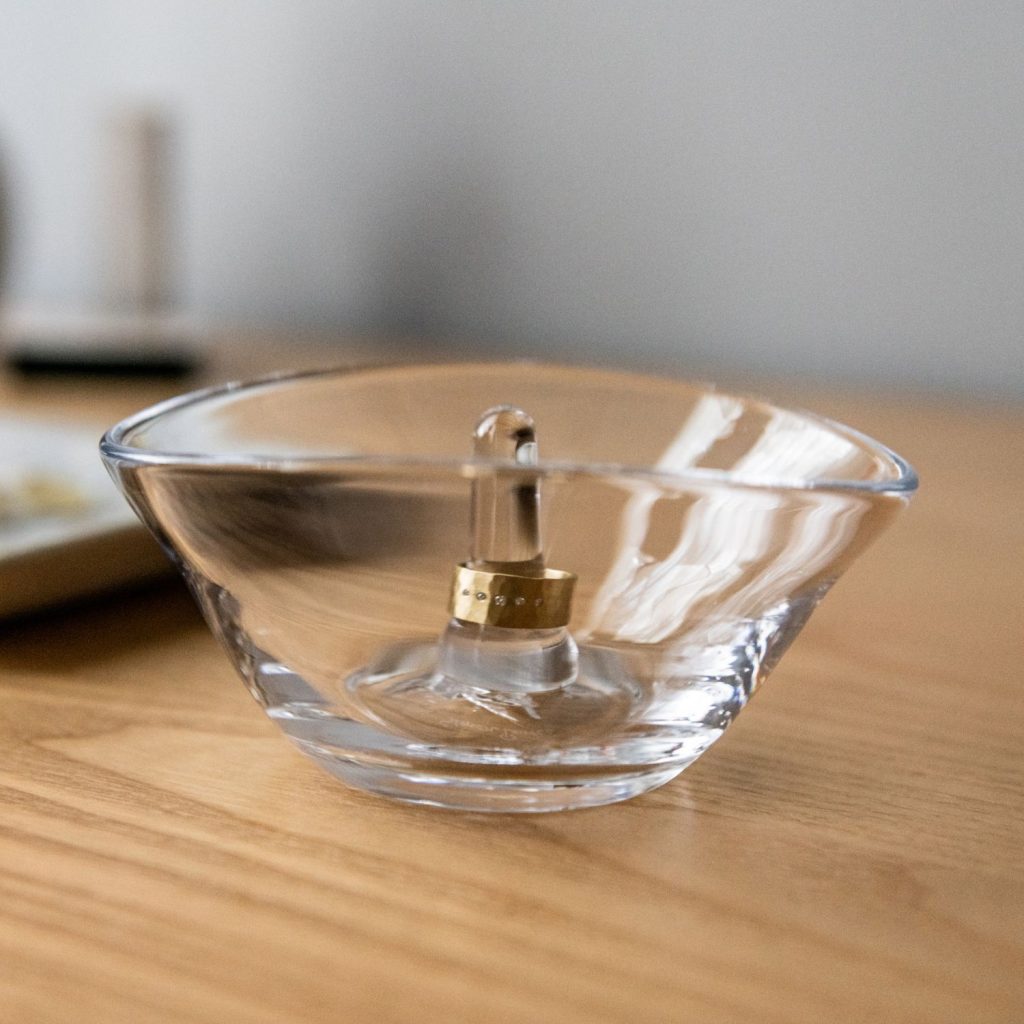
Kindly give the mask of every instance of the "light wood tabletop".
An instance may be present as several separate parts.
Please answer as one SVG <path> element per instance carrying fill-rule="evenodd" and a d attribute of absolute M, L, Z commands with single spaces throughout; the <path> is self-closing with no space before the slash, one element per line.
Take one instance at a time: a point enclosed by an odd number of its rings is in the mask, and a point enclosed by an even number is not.
<path fill-rule="evenodd" d="M 542 816 L 481 816 L 405 806 L 345 789 L 294 750 L 248 696 L 177 581 L 166 581 L 0 626 L 0 1020 L 5 1024 L 384 1022 L 809 1022 L 1024 1022 L 1024 829 L 1021 660 L 1024 653 L 1024 411 L 953 400 L 776 391 L 778 395 L 862 428 L 912 459 L 923 487 L 908 511 L 835 588 L 750 708 L 713 749 L 668 786 L 630 802 L 593 810 Z M 175 385 L 4 384 L 3 405 L 110 421 L 175 389 Z"/>

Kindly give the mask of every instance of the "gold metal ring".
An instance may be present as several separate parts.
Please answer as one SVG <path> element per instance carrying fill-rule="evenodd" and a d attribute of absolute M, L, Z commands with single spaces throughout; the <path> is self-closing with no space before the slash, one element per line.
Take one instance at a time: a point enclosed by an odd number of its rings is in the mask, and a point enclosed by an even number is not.
<path fill-rule="evenodd" d="M 503 571 L 493 571 L 463 563 L 456 566 L 453 577 L 450 607 L 452 616 L 460 621 L 515 629 L 550 629 L 567 625 L 571 615 L 571 602 L 577 575 L 554 569 L 538 569 L 534 575 L 524 575 Z"/>

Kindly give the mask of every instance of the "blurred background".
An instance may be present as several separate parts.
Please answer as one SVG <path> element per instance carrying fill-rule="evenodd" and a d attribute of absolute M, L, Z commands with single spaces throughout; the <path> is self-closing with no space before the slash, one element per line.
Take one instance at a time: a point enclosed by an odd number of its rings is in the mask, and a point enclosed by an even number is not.
<path fill-rule="evenodd" d="M 139 205 L 157 254 L 156 301 L 216 331 L 248 326 L 454 342 L 493 357 L 534 354 L 710 374 L 790 375 L 860 386 L 961 392 L 1004 399 L 1024 394 L 1024 5 L 1014 2 L 638 2 L 466 0 L 0 0 L 0 264 L 7 317 L 103 311 L 118 304 L 111 269 L 134 244 L 116 209 L 132 167 L 157 159 L 154 193 Z M 112 157 L 111 124 L 136 118 L 135 156 Z"/>

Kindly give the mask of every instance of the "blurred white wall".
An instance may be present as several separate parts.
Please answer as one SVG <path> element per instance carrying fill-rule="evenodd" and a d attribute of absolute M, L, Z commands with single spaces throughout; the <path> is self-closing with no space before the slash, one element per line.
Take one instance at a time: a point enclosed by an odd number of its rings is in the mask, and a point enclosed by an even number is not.
<path fill-rule="evenodd" d="M 213 318 L 400 330 L 483 339 L 509 353 L 539 350 L 687 367 L 716 365 L 918 386 L 949 386 L 1004 395 L 1024 393 L 1024 3 L 1012 2 L 611 2 L 607 0 L 448 0 L 0 0 L 0 148 L 12 222 L 8 298 L 16 304 L 83 305 L 96 300 L 103 277 L 95 259 L 100 202 L 99 123 L 118 102 L 157 101 L 173 107 L 180 121 L 181 294 L 188 308 Z"/>

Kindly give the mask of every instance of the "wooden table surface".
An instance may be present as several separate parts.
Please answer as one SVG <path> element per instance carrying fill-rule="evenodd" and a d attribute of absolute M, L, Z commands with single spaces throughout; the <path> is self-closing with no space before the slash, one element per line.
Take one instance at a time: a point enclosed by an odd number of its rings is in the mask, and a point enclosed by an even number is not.
<path fill-rule="evenodd" d="M 292 749 L 247 695 L 180 586 L 172 581 L 0 627 L 0 1020 L 5 1024 L 384 1022 L 850 1022 L 1024 1022 L 1024 833 L 1021 663 L 1024 652 L 1024 411 L 951 401 L 816 394 L 796 399 L 876 435 L 916 463 L 924 483 L 911 508 L 834 590 L 752 706 L 714 748 L 672 784 L 627 804 L 546 817 L 478 816 L 402 806 L 345 789 Z M 110 420 L 156 398 L 167 387 L 6 384 L 0 392 L 4 405 Z"/>

